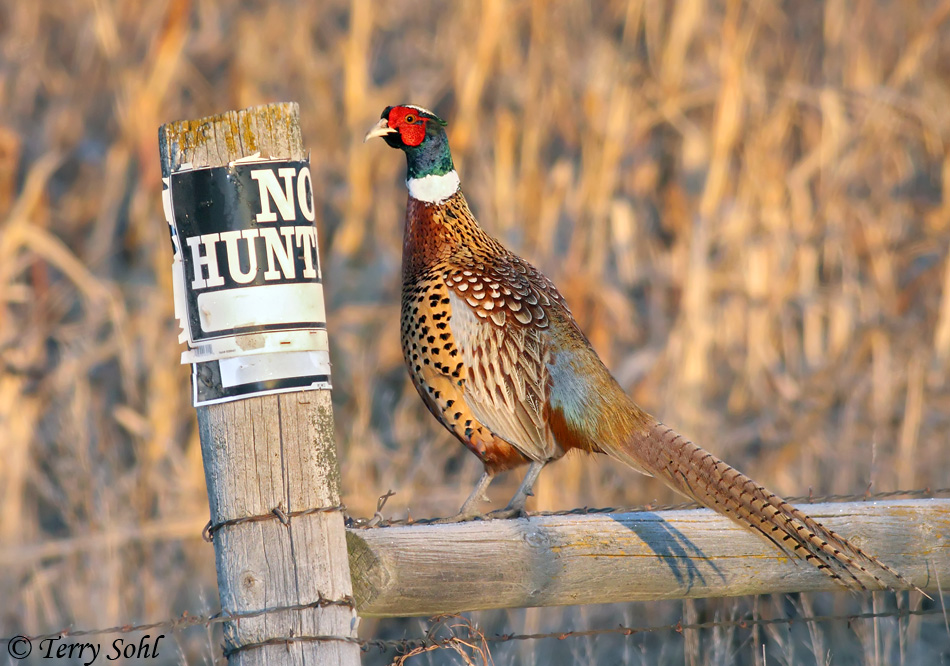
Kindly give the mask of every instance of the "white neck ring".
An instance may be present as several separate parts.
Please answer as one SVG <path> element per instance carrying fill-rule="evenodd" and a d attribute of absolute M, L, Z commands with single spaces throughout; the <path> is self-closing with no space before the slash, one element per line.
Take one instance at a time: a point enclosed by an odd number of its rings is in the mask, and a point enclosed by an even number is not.
<path fill-rule="evenodd" d="M 421 178 L 410 178 L 406 181 L 410 196 L 417 200 L 429 203 L 440 203 L 451 197 L 459 190 L 460 180 L 454 169 L 440 176 L 431 174 Z"/>

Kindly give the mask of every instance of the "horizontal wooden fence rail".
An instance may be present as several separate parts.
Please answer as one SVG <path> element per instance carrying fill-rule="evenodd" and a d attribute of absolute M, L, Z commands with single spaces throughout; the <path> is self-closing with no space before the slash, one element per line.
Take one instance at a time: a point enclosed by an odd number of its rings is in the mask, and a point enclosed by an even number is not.
<path fill-rule="evenodd" d="M 816 591 L 841 589 L 833 580 L 812 566 L 783 557 L 773 546 L 709 510 L 695 510 L 606 514 L 536 516 L 526 520 L 503 520 L 441 525 L 418 525 L 348 530 L 347 537 L 355 594 L 360 615 L 381 617 L 437 614 L 470 610 Z M 809 504 L 808 513 L 867 552 L 875 555 L 923 589 L 950 588 L 950 498 L 864 502 Z"/>
<path fill-rule="evenodd" d="M 350 563 L 359 614 L 368 617 L 422 616 L 479 609 L 578 604 L 826 590 L 836 590 L 836 583 L 813 567 L 789 562 L 770 545 L 709 510 L 687 510 L 606 514 L 535 516 L 527 520 L 508 520 L 445 525 L 419 525 L 346 530 Z M 895 568 L 920 587 L 933 592 L 950 589 L 950 498 L 807 504 L 808 513 Z M 31 567 L 35 562 L 132 544 L 200 537 L 206 515 L 57 541 L 0 549 L 0 567 Z"/>

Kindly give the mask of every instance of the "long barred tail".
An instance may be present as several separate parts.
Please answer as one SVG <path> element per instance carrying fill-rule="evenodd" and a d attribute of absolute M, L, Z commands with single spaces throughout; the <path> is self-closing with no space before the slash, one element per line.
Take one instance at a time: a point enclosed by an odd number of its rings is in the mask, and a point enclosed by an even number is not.
<path fill-rule="evenodd" d="M 668 427 L 650 418 L 645 424 L 642 411 L 636 420 L 644 425 L 619 444 L 603 446 L 605 452 L 634 467 L 646 471 L 662 480 L 673 489 L 722 514 L 767 539 L 787 555 L 806 560 L 848 588 L 859 590 L 905 586 L 920 590 L 895 570 L 859 548 L 707 451 L 697 446 Z"/>

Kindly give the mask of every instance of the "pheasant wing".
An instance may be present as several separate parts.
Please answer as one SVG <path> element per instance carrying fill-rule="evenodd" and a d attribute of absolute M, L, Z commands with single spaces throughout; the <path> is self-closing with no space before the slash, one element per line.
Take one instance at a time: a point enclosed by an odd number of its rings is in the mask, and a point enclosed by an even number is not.
<path fill-rule="evenodd" d="M 444 278 L 448 287 L 452 314 L 450 327 L 466 368 L 464 383 L 465 401 L 480 422 L 532 460 L 544 462 L 557 457 L 557 448 L 545 418 L 550 383 L 547 336 L 549 323 L 545 309 L 563 301 L 550 282 L 533 267 L 512 255 L 489 266 L 476 262 L 446 272 Z"/>

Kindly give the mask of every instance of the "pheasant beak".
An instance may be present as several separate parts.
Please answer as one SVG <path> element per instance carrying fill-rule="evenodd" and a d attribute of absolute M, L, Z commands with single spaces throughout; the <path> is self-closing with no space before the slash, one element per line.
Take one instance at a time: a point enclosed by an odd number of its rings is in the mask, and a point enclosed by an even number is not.
<path fill-rule="evenodd" d="M 374 137 L 382 137 L 386 135 L 394 133 L 398 130 L 389 127 L 387 118 L 383 118 L 364 136 L 364 143 Z"/>

